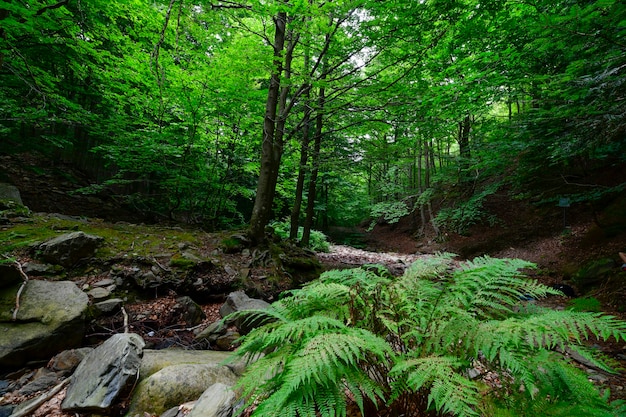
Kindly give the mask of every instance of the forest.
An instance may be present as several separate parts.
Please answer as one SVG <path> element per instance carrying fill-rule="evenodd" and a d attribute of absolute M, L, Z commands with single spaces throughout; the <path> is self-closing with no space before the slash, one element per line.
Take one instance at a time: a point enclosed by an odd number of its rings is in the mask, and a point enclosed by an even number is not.
<path fill-rule="evenodd" d="M 298 226 L 304 226 L 304 244 L 311 228 L 354 225 L 367 221 L 395 222 L 410 214 L 415 220 L 415 235 L 461 233 L 474 224 L 494 221 L 482 203 L 497 192 L 512 200 L 555 205 L 562 199 L 588 205 L 617 195 L 624 190 L 625 128 L 626 6 L 618 1 L 551 1 L 449 0 L 393 1 L 346 0 L 332 1 L 294 0 L 168 2 L 67 0 L 56 2 L 3 1 L 0 10 L 0 132 L 4 149 L 33 149 L 76 164 L 91 173 L 94 182 L 77 193 L 111 193 L 136 210 L 162 218 L 198 224 L 213 230 L 247 225 L 253 240 L 263 240 L 265 227 L 272 221 L 290 221 L 292 238 Z M 608 174 L 604 181 L 592 176 L 600 170 Z"/>
<path fill-rule="evenodd" d="M 364 416 L 571 416 L 626 417 L 625 264 L 615 261 L 626 249 L 626 2 L 611 0 L 1 0 L 0 7 L 0 180 L 30 187 L 27 209 L 0 201 L 0 266 L 10 266 L 28 278 L 22 267 L 42 254 L 41 241 L 70 230 L 96 234 L 102 245 L 88 261 L 50 266 L 50 281 L 70 278 L 86 289 L 105 278 L 119 278 L 135 332 L 148 341 L 182 324 L 155 308 L 174 305 L 178 293 L 211 300 L 214 324 L 255 323 L 226 346 L 242 359 L 256 358 L 237 383 L 242 415 L 307 417 Z M 313 241 L 353 230 L 378 231 L 385 248 L 409 238 L 412 263 L 397 258 L 398 271 L 368 262 L 319 262 L 348 254 L 322 255 Z M 231 289 L 248 290 L 268 302 L 267 309 L 240 310 L 223 318 L 217 306 Z M 128 314 L 91 320 L 101 334 L 128 332 Z M 120 211 L 108 220 L 96 210 L 81 213 L 80 201 Z M 50 165 L 72 190 L 60 190 L 47 174 Z M 36 207 L 39 199 L 54 202 L 44 210 Z M 46 169 L 29 162 L 46 159 Z M 120 416 L 128 404 L 120 400 Z"/>

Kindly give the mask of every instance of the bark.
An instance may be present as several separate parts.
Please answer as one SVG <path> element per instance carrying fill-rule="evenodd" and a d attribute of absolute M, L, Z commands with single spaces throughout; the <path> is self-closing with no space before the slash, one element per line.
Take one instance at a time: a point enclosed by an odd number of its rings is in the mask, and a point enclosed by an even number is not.
<path fill-rule="evenodd" d="M 319 90 L 318 102 L 316 120 L 316 125 L 314 137 L 313 162 L 313 166 L 309 181 L 307 201 L 306 214 L 303 229 L 303 235 L 301 240 L 301 244 L 306 247 L 309 243 L 312 225 L 313 225 L 317 182 L 320 160 L 320 154 L 323 125 L 323 113 L 325 102 L 325 89 L 322 85 Z"/>
<path fill-rule="evenodd" d="M 310 93 L 307 92 L 305 103 L 305 113 L 303 119 L 303 123 L 301 151 L 298 176 L 296 186 L 295 197 L 290 220 L 290 239 L 296 239 L 298 231 L 302 203 L 306 170 L 308 161 L 310 140 L 310 117 L 311 113 L 310 98 Z"/>
<path fill-rule="evenodd" d="M 281 55 L 285 48 L 286 30 L 286 23 L 287 17 L 285 12 L 280 12 L 275 16 L 274 21 L 275 28 L 273 69 L 270 80 L 264 118 L 261 154 L 261 163 L 255 201 L 252 212 L 249 228 L 249 236 L 254 243 L 259 243 L 264 240 L 265 228 L 270 220 L 276 180 L 272 179 L 279 168 L 280 160 L 276 160 L 276 154 L 282 152 L 282 145 L 275 142 L 277 110 L 280 94 L 280 80 L 283 70 L 283 62 Z"/>

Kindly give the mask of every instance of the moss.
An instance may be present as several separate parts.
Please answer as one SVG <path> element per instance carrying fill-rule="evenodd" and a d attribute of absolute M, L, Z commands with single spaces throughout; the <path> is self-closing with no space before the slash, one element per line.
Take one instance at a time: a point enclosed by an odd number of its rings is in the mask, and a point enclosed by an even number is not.
<path fill-rule="evenodd" d="M 179 254 L 175 254 L 170 260 L 169 265 L 171 267 L 180 269 L 185 270 L 190 270 L 194 268 L 197 264 L 197 262 L 191 259 L 189 259 Z"/>

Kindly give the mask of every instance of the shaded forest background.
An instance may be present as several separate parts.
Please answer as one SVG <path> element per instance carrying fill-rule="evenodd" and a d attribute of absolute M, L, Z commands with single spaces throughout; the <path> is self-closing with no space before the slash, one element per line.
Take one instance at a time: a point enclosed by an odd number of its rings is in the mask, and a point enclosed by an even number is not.
<path fill-rule="evenodd" d="M 525 207 L 535 208 L 534 217 L 548 214 L 555 230 L 568 225 L 564 213 L 589 218 L 608 236 L 623 233 L 626 138 L 626 6 L 620 1 L 392 1 L 346 0 L 326 2 L 299 0 L 222 2 L 32 1 L 3 1 L 0 5 L 0 144 L 3 153 L 36 152 L 83 169 L 91 183 L 73 192 L 110 198 L 148 219 L 183 221 L 214 230 L 248 226 L 252 239 L 261 241 L 266 226 L 275 221 L 290 221 L 292 238 L 299 226 L 304 226 L 304 244 L 310 230 L 399 223 L 414 236 L 440 242 L 469 234 L 472 228 L 507 227 Z M 514 225 L 525 238 L 524 225 Z"/>

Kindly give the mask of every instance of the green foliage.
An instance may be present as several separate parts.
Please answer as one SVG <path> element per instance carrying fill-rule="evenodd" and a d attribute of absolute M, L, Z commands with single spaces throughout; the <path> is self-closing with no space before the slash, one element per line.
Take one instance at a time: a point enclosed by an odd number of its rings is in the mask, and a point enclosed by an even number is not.
<path fill-rule="evenodd" d="M 557 311 L 524 304 L 525 296 L 537 299 L 559 292 L 525 277 L 521 271 L 535 265 L 522 260 L 481 257 L 455 268 L 451 254 L 441 254 L 415 263 L 399 278 L 394 278 L 380 269 L 370 267 L 326 272 L 317 280 L 287 294 L 267 310 L 234 313 L 239 317 L 270 322 L 244 337 L 236 356 L 255 359 L 239 384 L 251 404 L 259 404 L 253 415 L 328 416 L 345 416 L 350 397 L 362 411 L 386 407 L 393 414 L 421 415 L 429 410 L 437 415 L 474 416 L 504 415 L 506 408 L 518 404 L 525 404 L 538 415 L 558 415 L 592 409 L 597 416 L 611 415 L 609 405 L 587 378 L 556 351 L 572 350 L 582 354 L 598 366 L 607 368 L 601 361 L 592 357 L 581 345 L 589 338 L 626 340 L 626 323 L 609 316 L 585 312 Z M 478 364 L 501 381 L 501 385 L 488 384 L 489 379 L 469 378 L 470 370 Z"/>
<path fill-rule="evenodd" d="M 493 184 L 486 187 L 481 191 L 472 195 L 467 201 L 459 201 L 456 207 L 447 207 L 439 211 L 435 219 L 436 224 L 441 228 L 445 230 L 449 230 L 461 234 L 466 233 L 471 226 L 486 220 L 493 226 L 497 219 L 484 210 L 483 205 L 486 198 L 497 191 L 499 184 Z"/>
<path fill-rule="evenodd" d="M 568 308 L 574 311 L 598 312 L 602 311 L 600 302 L 597 298 L 593 297 L 583 297 L 581 298 L 577 298 L 573 299 L 568 302 Z"/>
<path fill-rule="evenodd" d="M 370 209 L 370 217 L 373 219 L 368 230 L 371 231 L 381 218 L 388 224 L 393 224 L 398 222 L 403 217 L 410 213 L 409 208 L 405 202 L 401 201 L 397 201 L 395 202 L 382 202 L 374 204 Z"/>
<path fill-rule="evenodd" d="M 330 248 L 330 245 L 325 234 L 323 232 L 316 230 L 311 230 L 310 238 L 308 247 L 313 250 L 319 252 L 329 252 Z M 288 221 L 282 221 L 280 222 L 275 222 L 271 223 L 271 227 L 273 228 L 275 233 L 282 239 L 288 239 L 289 236 L 290 224 Z M 297 238 L 299 241 L 302 237 L 303 227 L 299 227 L 298 232 Z"/>

